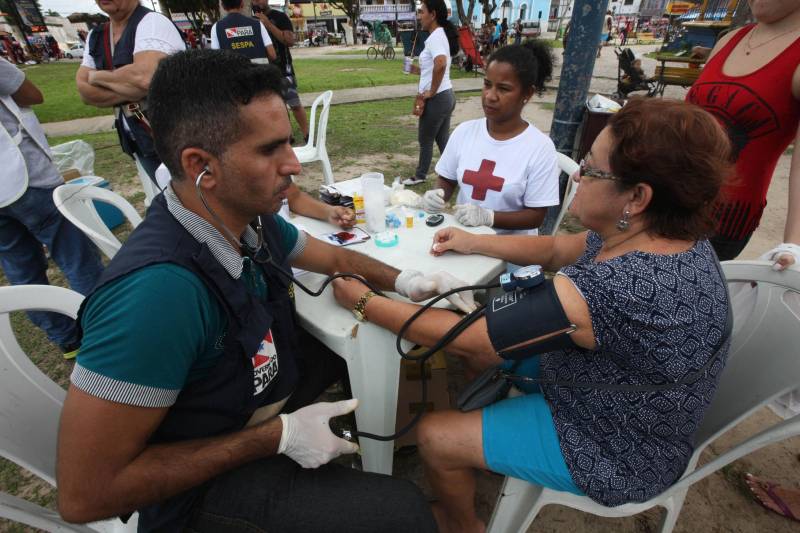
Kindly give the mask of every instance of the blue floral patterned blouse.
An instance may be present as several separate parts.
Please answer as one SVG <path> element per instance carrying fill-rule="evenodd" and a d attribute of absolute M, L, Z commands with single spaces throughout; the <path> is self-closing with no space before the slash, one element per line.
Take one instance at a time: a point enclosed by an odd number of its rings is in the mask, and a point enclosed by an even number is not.
<path fill-rule="evenodd" d="M 598 233 L 588 232 L 585 254 L 574 264 L 563 268 L 558 274 L 569 277 L 588 303 L 597 350 L 571 349 L 546 353 L 541 358 L 542 379 L 641 385 L 675 382 L 702 369 L 711 356 L 715 357 L 698 381 L 657 392 L 625 392 L 543 384 L 542 389 L 550 407 L 564 457 L 576 485 L 595 501 L 608 506 L 644 501 L 664 491 L 683 474 L 693 450 L 693 437 L 714 394 L 727 355 L 729 343 L 715 356 L 724 332 L 728 302 L 725 282 L 718 272 L 710 243 L 703 239 L 687 252 L 671 255 L 634 252 L 600 262 L 594 262 L 603 242 Z"/>

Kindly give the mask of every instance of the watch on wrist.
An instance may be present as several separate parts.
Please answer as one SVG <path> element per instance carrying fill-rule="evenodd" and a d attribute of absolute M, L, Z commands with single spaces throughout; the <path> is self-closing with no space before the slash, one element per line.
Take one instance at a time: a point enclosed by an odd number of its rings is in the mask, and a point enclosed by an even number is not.
<path fill-rule="evenodd" d="M 366 308 L 367 301 L 373 297 L 377 295 L 374 291 L 370 290 L 362 295 L 357 301 L 352 311 L 355 316 L 358 320 L 363 322 L 367 320 L 365 307 Z"/>

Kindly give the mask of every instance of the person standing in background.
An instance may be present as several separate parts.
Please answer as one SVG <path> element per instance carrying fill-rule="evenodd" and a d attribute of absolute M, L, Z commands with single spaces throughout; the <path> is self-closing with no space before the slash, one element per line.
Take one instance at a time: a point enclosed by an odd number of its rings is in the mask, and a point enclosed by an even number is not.
<path fill-rule="evenodd" d="M 185 49 L 185 44 L 176 26 L 167 17 L 141 6 L 137 0 L 97 0 L 98 7 L 109 17 L 110 21 L 90 31 L 82 63 L 77 72 L 76 81 L 78 91 L 85 104 L 103 108 L 114 107 L 116 119 L 115 123 L 122 151 L 137 160 L 155 183 L 155 171 L 161 162 L 156 153 L 147 115 L 147 94 L 152 76 L 159 62 L 166 56 Z"/>
<path fill-rule="evenodd" d="M 443 0 L 423 0 L 418 15 L 422 28 L 430 33 L 423 50 L 419 57 L 419 66 L 412 65 L 411 72 L 420 75 L 418 91 L 424 103 L 416 102 L 414 114 L 419 116 L 418 139 L 420 150 L 418 165 L 414 176 L 403 181 L 404 185 L 415 185 L 425 182 L 432 160 L 434 139 L 441 154 L 445 149 L 449 138 L 450 118 L 455 107 L 455 99 L 449 74 L 452 56 L 458 52 L 459 47 L 456 29 L 447 17 L 447 9 Z"/>
<path fill-rule="evenodd" d="M 295 35 L 291 20 L 285 13 L 271 8 L 266 0 L 253 0 L 253 12 L 266 28 L 273 42 L 277 56 L 274 62 L 281 70 L 289 83 L 285 99 L 303 135 L 304 143 L 308 143 L 309 128 L 307 115 L 299 97 L 297 80 L 292 61 L 290 49 L 295 43 Z"/>
<path fill-rule="evenodd" d="M 52 258 L 65 275 L 72 289 L 85 295 L 91 291 L 103 268 L 95 247 L 82 232 L 60 214 L 53 201 L 53 189 L 65 182 L 53 163 L 44 131 L 29 106 L 43 103 L 43 97 L 38 88 L 26 78 L 24 73 L 6 60 L 0 60 L 0 153 L 4 166 L 4 178 L 0 182 L 0 265 L 11 285 L 49 285 L 47 274 L 48 262 L 42 246 L 47 246 Z M 75 320 L 58 313 L 35 311 L 27 313 L 31 321 L 45 332 L 50 340 L 59 345 L 66 358 L 73 358 L 77 349 L 79 332 Z"/>

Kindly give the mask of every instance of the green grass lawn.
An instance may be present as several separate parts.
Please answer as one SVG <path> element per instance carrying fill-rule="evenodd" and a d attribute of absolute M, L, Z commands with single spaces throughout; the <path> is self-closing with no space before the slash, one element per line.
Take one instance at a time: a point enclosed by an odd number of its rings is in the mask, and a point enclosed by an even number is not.
<path fill-rule="evenodd" d="M 331 89 L 331 90 L 351 88 L 413 83 L 418 81 L 417 77 L 402 73 L 403 58 L 399 53 L 394 60 L 368 60 L 365 53 L 363 59 L 342 59 L 338 60 L 306 58 L 296 59 L 294 63 L 300 92 L 316 92 Z M 451 78 L 458 78 L 471 77 L 471 73 L 462 72 L 454 68 L 450 71 Z"/>
<path fill-rule="evenodd" d="M 26 75 L 43 93 L 45 100 L 43 104 L 37 105 L 35 109 L 37 116 L 42 123 L 60 121 L 112 114 L 111 108 L 101 108 L 85 105 L 81 100 L 76 88 L 75 77 L 79 64 L 75 62 L 58 62 L 22 67 Z"/>
<path fill-rule="evenodd" d="M 327 90 L 411 83 L 415 83 L 417 78 L 402 73 L 402 57 L 398 55 L 397 59 L 390 61 L 382 60 L 354 59 L 325 60 L 321 59 L 297 59 L 294 63 L 298 76 L 300 92 L 315 92 Z M 98 108 L 83 104 L 77 92 L 74 80 L 79 64 L 62 62 L 25 67 L 26 76 L 41 89 L 45 99 L 43 104 L 36 106 L 35 110 L 40 122 L 45 123 L 112 114 L 109 108 Z M 457 78 L 472 76 L 471 74 L 452 69 L 450 77 Z"/>

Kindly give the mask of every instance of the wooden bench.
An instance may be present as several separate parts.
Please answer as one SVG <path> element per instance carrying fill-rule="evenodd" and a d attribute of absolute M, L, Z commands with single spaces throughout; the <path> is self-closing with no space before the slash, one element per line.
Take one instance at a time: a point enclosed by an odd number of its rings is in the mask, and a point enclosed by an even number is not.
<path fill-rule="evenodd" d="M 638 44 L 649 43 L 655 41 L 655 37 L 653 32 L 636 32 L 634 36 Z"/>
<path fill-rule="evenodd" d="M 704 60 L 679 57 L 661 57 L 657 56 L 656 58 L 661 64 L 656 66 L 654 78 L 657 83 L 655 94 L 663 95 L 664 90 L 666 86 L 671 85 L 680 86 L 686 88 L 691 86 L 699 77 L 702 71 L 702 66 Z M 668 66 L 667 63 L 680 63 L 682 66 Z"/>

